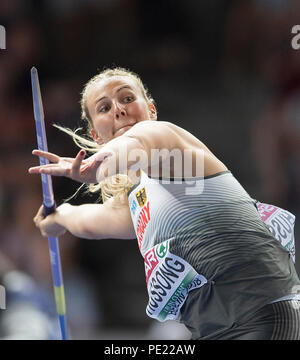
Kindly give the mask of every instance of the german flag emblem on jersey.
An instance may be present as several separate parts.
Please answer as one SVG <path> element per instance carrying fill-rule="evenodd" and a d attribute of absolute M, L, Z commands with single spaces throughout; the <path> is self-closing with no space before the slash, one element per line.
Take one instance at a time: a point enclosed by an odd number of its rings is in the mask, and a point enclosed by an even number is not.
<path fill-rule="evenodd" d="M 139 191 L 136 194 L 136 198 L 141 208 L 142 207 L 145 205 L 147 198 L 146 194 L 145 187 L 143 188 Z"/>

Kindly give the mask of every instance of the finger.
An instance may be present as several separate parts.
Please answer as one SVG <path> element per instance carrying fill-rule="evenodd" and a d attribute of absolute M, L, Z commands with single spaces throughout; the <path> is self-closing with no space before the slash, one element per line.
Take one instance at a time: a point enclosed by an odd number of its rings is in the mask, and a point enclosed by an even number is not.
<path fill-rule="evenodd" d="M 60 157 L 60 160 L 62 160 L 66 162 L 73 163 L 74 162 L 74 158 L 68 157 Z"/>
<path fill-rule="evenodd" d="M 84 152 L 86 151 L 82 150 L 80 151 L 79 151 L 72 165 L 72 167 L 71 171 L 73 175 L 78 175 L 80 170 L 80 167 L 84 158 L 86 153 Z"/>
<path fill-rule="evenodd" d="M 63 167 L 62 165 L 54 163 L 47 163 L 49 164 L 35 166 L 30 168 L 31 169 L 40 168 L 44 168 L 59 167 Z"/>
<path fill-rule="evenodd" d="M 28 172 L 31 174 L 44 174 L 56 176 L 69 176 L 70 172 L 70 168 L 65 168 L 67 167 L 62 168 L 60 165 L 54 164 L 48 164 L 48 165 L 33 167 L 28 169 Z"/>
<path fill-rule="evenodd" d="M 70 169 L 62 168 L 58 166 L 54 166 L 56 167 L 51 167 L 45 168 L 43 167 L 39 169 L 38 174 L 44 174 L 54 176 L 65 176 L 69 177 L 70 173 Z"/>
<path fill-rule="evenodd" d="M 57 155 L 53 153 L 48 152 L 40 150 L 33 150 L 32 153 L 34 155 L 42 157 L 47 159 L 51 162 L 57 163 L 58 162 L 60 157 Z"/>
<path fill-rule="evenodd" d="M 37 167 L 32 167 L 28 169 L 28 173 L 33 174 L 39 174 L 40 166 L 35 166 Z"/>
<path fill-rule="evenodd" d="M 42 168 L 43 169 L 56 168 L 59 166 L 56 164 L 48 164 L 44 165 L 41 165 L 33 167 L 30 167 L 28 170 L 29 173 L 32 174 L 37 174 L 41 173 Z"/>
<path fill-rule="evenodd" d="M 42 230 L 41 231 L 41 235 L 44 237 L 48 237 L 46 233 Z"/>
<path fill-rule="evenodd" d="M 42 168 L 42 166 L 35 166 L 37 167 L 32 167 L 28 169 L 28 172 L 31 174 L 40 174 L 40 172 Z"/>
<path fill-rule="evenodd" d="M 42 204 L 38 211 L 36 215 L 33 220 L 36 226 L 39 227 L 39 223 L 45 218 L 44 215 L 44 207 Z"/>

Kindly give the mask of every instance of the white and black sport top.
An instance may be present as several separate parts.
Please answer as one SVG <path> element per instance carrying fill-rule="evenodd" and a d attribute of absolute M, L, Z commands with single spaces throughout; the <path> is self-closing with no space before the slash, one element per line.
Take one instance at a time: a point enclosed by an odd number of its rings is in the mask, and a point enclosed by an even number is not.
<path fill-rule="evenodd" d="M 142 171 L 140 181 L 128 193 L 129 205 L 139 247 L 145 263 L 145 270 L 149 300 L 146 311 L 147 315 L 161 321 L 176 319 L 184 323 L 197 338 L 208 333 L 232 326 L 232 323 L 245 318 L 247 314 L 274 300 L 291 293 L 294 285 L 299 284 L 292 259 L 294 249 L 293 236 L 294 216 L 286 211 L 270 205 L 262 204 L 251 198 L 229 170 L 204 178 L 162 180 L 149 177 Z"/>

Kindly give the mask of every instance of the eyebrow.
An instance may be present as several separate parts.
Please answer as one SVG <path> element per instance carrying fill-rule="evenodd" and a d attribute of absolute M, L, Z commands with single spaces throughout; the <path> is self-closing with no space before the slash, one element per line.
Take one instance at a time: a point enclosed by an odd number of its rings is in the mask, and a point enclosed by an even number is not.
<path fill-rule="evenodd" d="M 122 89 L 127 88 L 133 90 L 131 89 L 133 88 L 128 85 L 123 85 L 125 86 L 121 86 L 118 90 L 117 88 L 116 94 L 122 90 Z M 101 97 L 100 99 L 98 99 L 95 101 L 95 105 L 102 100 L 108 97 L 106 96 Z"/>

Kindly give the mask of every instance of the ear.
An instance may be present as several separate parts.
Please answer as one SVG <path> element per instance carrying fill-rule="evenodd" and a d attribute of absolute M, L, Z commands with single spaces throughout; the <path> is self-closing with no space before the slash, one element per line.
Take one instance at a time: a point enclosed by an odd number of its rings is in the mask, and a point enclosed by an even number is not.
<path fill-rule="evenodd" d="M 93 129 L 92 128 L 90 132 L 93 139 L 98 145 L 102 145 L 103 143 L 103 142 L 96 131 Z"/>
<path fill-rule="evenodd" d="M 157 112 L 154 104 L 152 103 L 150 103 L 149 106 L 149 110 L 150 118 L 153 120 L 157 120 Z"/>

